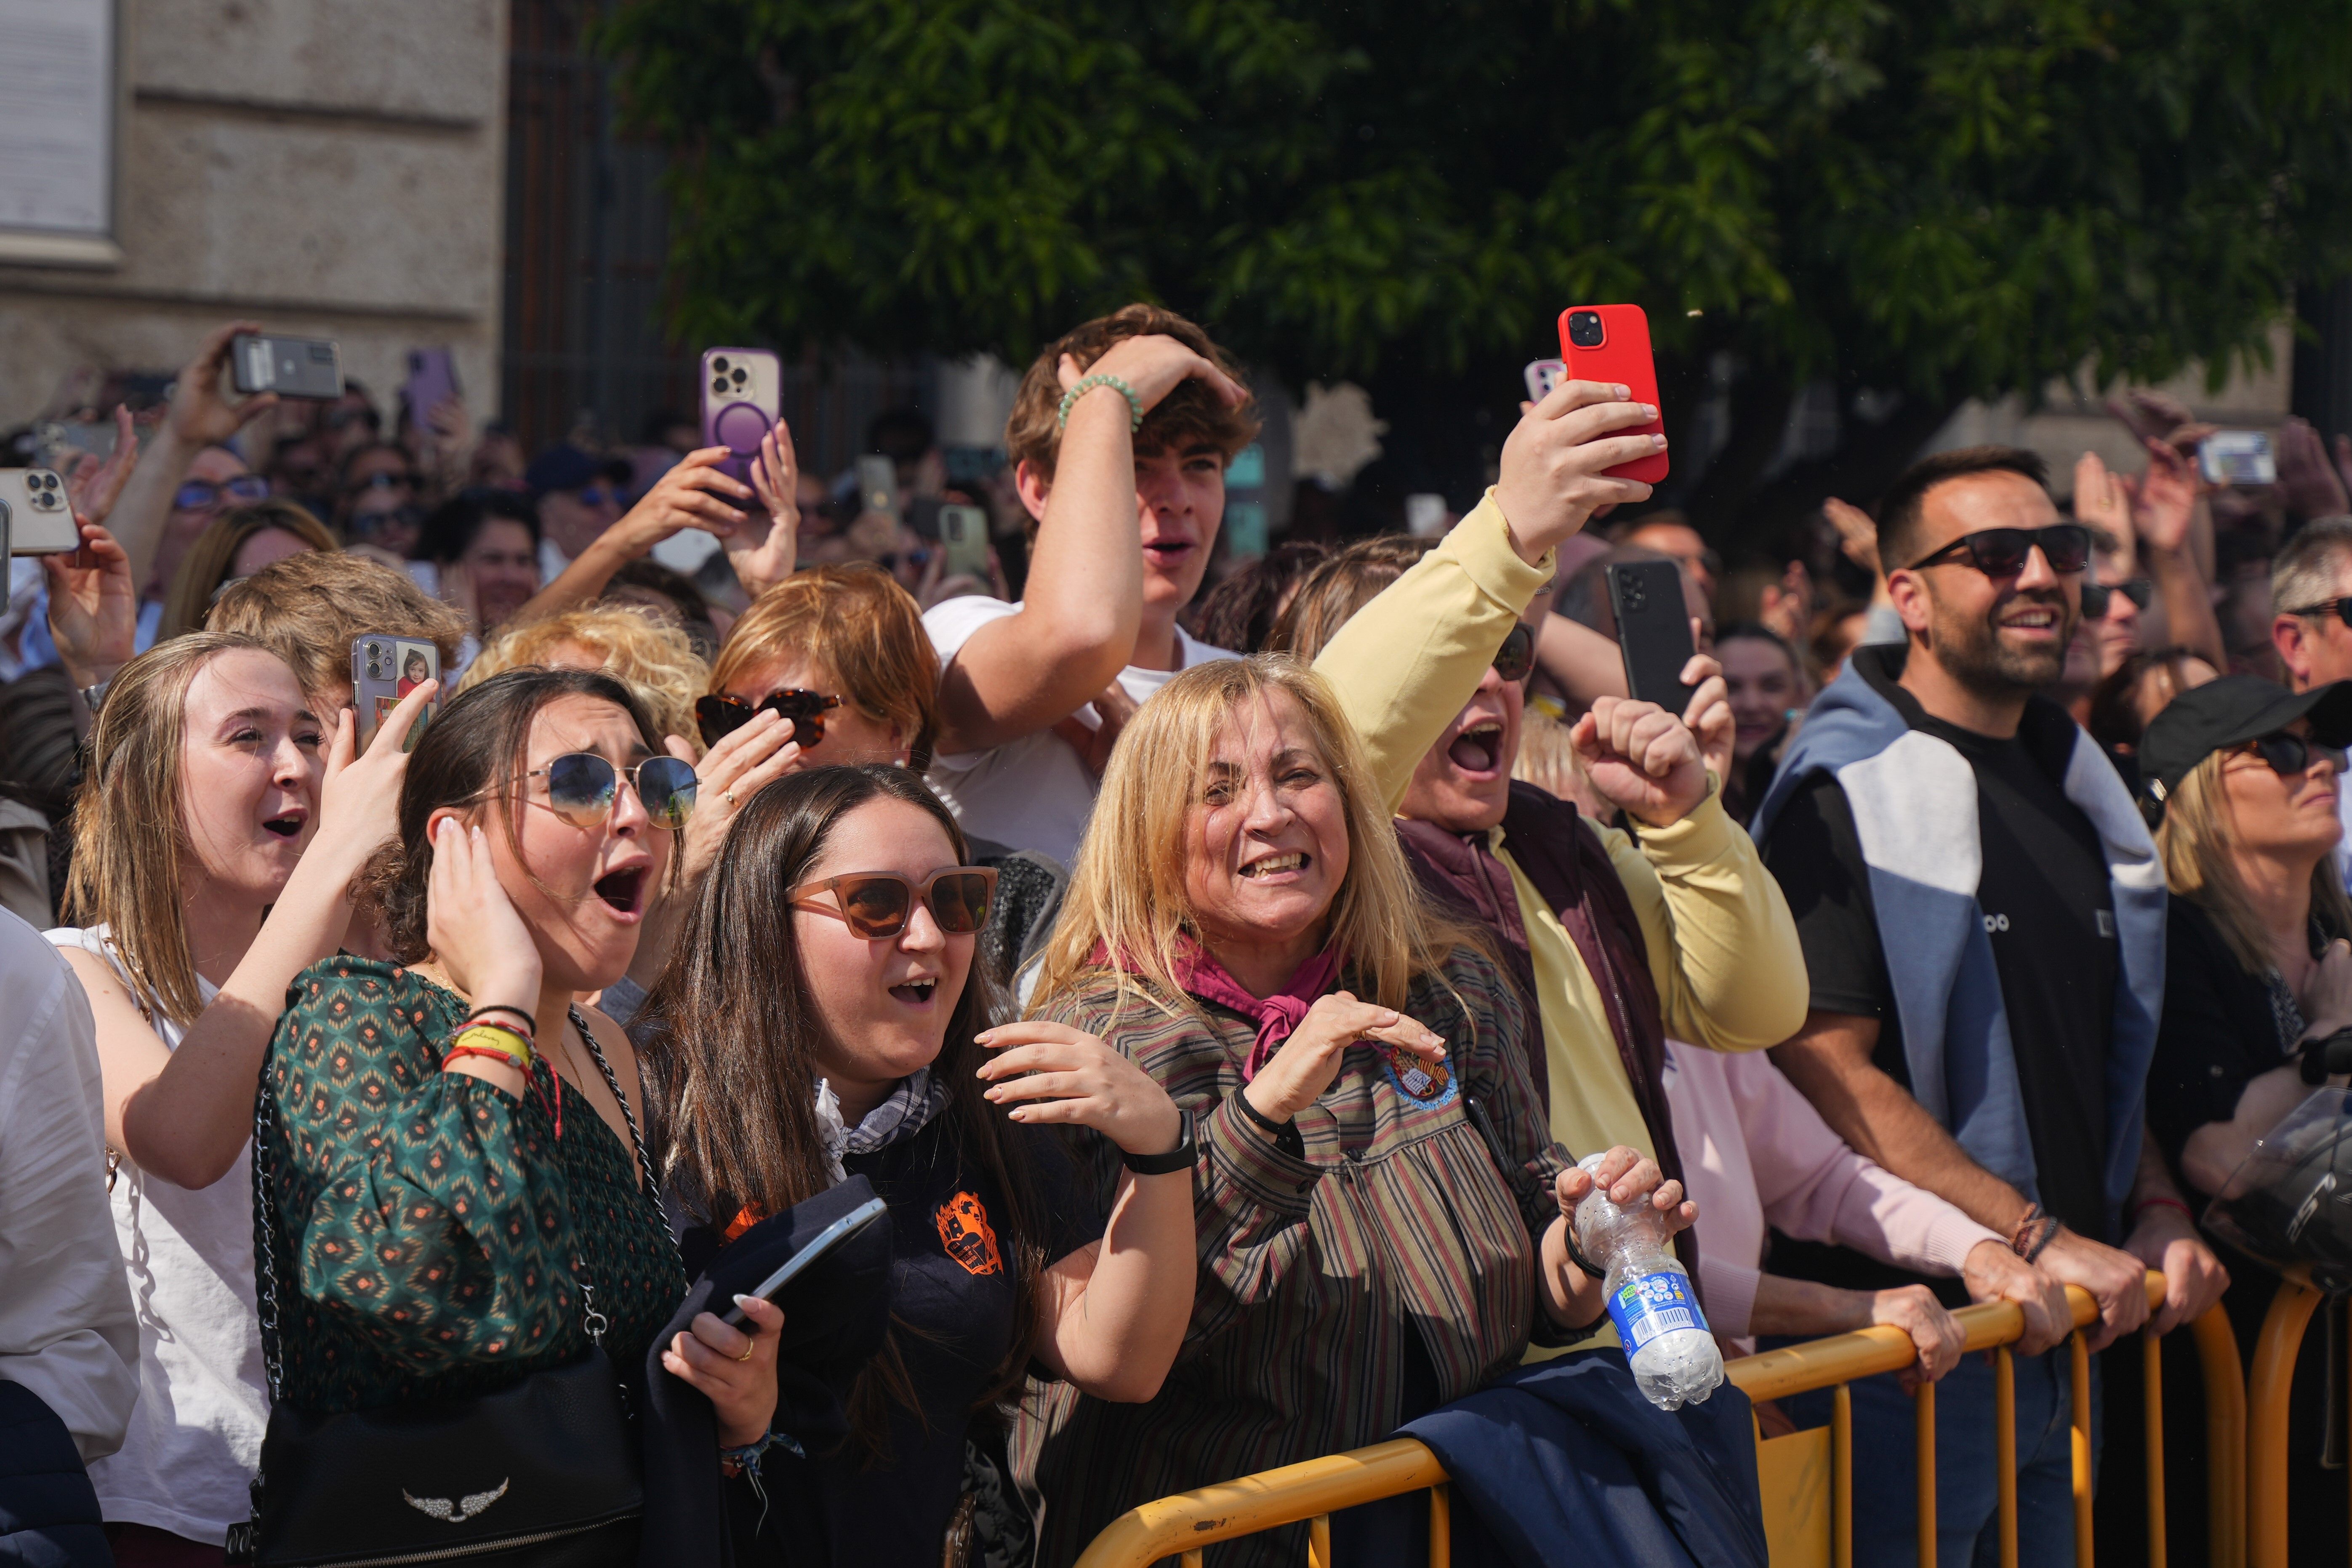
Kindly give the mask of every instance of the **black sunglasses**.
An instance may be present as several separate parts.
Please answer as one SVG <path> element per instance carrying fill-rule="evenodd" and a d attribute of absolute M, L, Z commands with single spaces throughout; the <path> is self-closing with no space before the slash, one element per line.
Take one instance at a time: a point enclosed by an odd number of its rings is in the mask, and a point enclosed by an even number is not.
<path fill-rule="evenodd" d="M 2345 771 L 2347 752 L 2344 747 L 2327 745 L 2291 732 L 2278 731 L 2246 742 L 2232 749 L 2257 756 L 2274 773 L 2284 778 L 2305 772 L 2315 760 L 2326 760 L 2339 776 Z"/>
<path fill-rule="evenodd" d="M 803 689 L 783 688 L 772 692 L 754 704 L 723 694 L 709 694 L 696 700 L 697 723 L 707 748 L 751 721 L 761 710 L 772 710 L 794 724 L 793 741 L 806 749 L 822 742 L 824 731 L 824 711 L 842 706 L 842 698 Z"/>
<path fill-rule="evenodd" d="M 2089 528 L 2078 523 L 2063 523 L 2034 530 L 2001 528 L 1969 532 L 1914 563 L 1910 569 L 1918 571 L 1962 552 L 1978 571 L 1996 579 L 2018 576 L 2024 571 L 2033 549 L 2042 549 L 2053 573 L 2069 574 L 2083 571 L 2088 563 L 2091 542 Z"/>
<path fill-rule="evenodd" d="M 2348 626 L 2352 626 L 2352 597 L 2341 597 L 2285 613 L 2300 617 L 2324 617 L 2334 614 Z"/>
<path fill-rule="evenodd" d="M 1516 683 L 1526 679 L 1535 666 L 1535 633 L 1532 627 L 1523 622 L 1516 625 L 1507 636 L 1492 661 L 1492 667 L 1499 677 L 1507 683 Z"/>
<path fill-rule="evenodd" d="M 2107 585 L 2086 584 L 2081 589 L 2083 613 L 2087 619 L 2099 619 L 2107 613 L 2113 595 L 2120 594 L 2143 612 L 2151 605 L 2154 595 L 2153 583 L 2148 579 L 2137 578 L 2116 584 Z"/>
<path fill-rule="evenodd" d="M 621 779 L 626 775 L 655 826 L 674 829 L 683 825 L 693 811 L 698 782 L 692 764 L 676 757 L 647 757 L 627 769 L 618 768 L 605 757 L 591 752 L 561 754 L 541 768 L 530 770 L 525 776 L 547 778 L 551 809 L 568 824 L 583 828 L 599 826 L 608 819 L 617 802 Z"/>
<path fill-rule="evenodd" d="M 184 481 L 174 491 L 173 500 L 174 508 L 184 510 L 201 510 L 217 505 L 224 497 L 239 504 L 251 505 L 269 498 L 270 483 L 264 476 L 247 474 L 235 477 L 218 483 L 200 479 Z"/>

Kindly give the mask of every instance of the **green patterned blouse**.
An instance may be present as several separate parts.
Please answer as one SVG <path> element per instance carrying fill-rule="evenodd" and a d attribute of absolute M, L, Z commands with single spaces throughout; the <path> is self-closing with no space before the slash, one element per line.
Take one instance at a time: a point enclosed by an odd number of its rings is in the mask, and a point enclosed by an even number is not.
<path fill-rule="evenodd" d="M 310 967 L 294 980 L 264 1068 L 277 1114 L 264 1151 L 272 1171 L 283 1399 L 312 1414 L 479 1395 L 581 1355 L 589 1345 L 578 1281 L 584 1279 L 610 1323 L 604 1347 L 623 1370 L 641 1366 L 647 1347 L 684 1295 L 685 1280 L 666 1226 L 640 1186 L 635 1153 L 574 1090 L 556 1134 L 552 1068 L 535 1061 L 529 1091 L 519 1100 L 476 1077 L 439 1069 L 468 1007 L 458 995 L 401 967 L 341 955 Z M 257 1226 L 257 1249 L 269 1244 L 268 1227 Z"/>

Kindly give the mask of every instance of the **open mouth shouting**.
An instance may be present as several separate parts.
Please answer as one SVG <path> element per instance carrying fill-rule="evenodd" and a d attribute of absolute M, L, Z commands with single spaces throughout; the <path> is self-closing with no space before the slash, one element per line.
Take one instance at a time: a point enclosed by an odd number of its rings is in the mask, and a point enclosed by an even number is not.
<path fill-rule="evenodd" d="M 299 809 L 265 820 L 260 826 L 265 831 L 283 840 L 290 841 L 299 838 L 307 823 L 307 812 Z"/>
<path fill-rule="evenodd" d="M 889 990 L 892 996 L 906 1005 L 916 1007 L 928 1007 L 935 999 L 938 989 L 938 977 L 934 975 L 913 978 L 890 986 Z"/>
<path fill-rule="evenodd" d="M 644 898 L 648 880 L 648 868 L 636 866 L 613 871 L 597 879 L 593 888 L 593 892 L 612 911 L 625 919 L 635 920 L 643 913 Z"/>
<path fill-rule="evenodd" d="M 1504 727 L 1499 719 L 1481 719 L 1465 727 L 1447 746 L 1446 756 L 1453 765 L 1464 773 L 1476 777 L 1491 777 L 1498 772 L 1503 752 Z"/>

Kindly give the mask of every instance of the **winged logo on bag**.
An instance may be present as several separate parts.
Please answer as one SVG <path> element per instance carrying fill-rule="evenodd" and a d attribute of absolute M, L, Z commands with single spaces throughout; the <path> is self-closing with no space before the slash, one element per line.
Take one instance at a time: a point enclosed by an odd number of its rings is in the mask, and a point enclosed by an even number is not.
<path fill-rule="evenodd" d="M 452 1524 L 462 1523 L 480 1514 L 505 1495 L 510 1483 L 510 1478 L 501 1481 L 496 1489 L 465 1496 L 454 1504 L 446 1498 L 420 1498 L 403 1491 L 404 1500 L 412 1507 L 432 1518 Z"/>

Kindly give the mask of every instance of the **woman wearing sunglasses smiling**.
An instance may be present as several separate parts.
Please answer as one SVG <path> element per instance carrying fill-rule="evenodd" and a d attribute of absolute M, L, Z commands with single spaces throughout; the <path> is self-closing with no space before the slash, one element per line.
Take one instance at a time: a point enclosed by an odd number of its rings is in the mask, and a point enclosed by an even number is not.
<path fill-rule="evenodd" d="M 496 677 L 449 702 L 410 757 L 398 810 L 399 835 L 372 863 L 362 883 L 399 963 L 336 956 L 298 975 L 264 1074 L 266 1133 L 255 1153 L 268 1171 L 264 1281 L 275 1280 L 281 1404 L 310 1416 L 475 1399 L 587 1356 L 593 1337 L 617 1368 L 643 1367 L 649 1343 L 679 1303 L 687 1285 L 656 1198 L 639 1135 L 645 1106 L 635 1053 L 617 1026 L 572 1005 L 624 972 L 696 793 L 690 764 L 656 752 L 649 722 L 625 687 L 599 672 L 528 668 Z M 754 1302 L 749 1332 L 702 1313 L 662 1352 L 662 1366 L 710 1397 L 720 1447 L 754 1443 L 766 1430 L 775 1397 L 775 1309 Z"/>
<path fill-rule="evenodd" d="M 1103 1400 L 1151 1398 L 1175 1357 L 1193 1299 L 1194 1260 L 1192 1124 L 1150 1077 L 1094 1036 L 1051 1023 L 990 1024 L 1005 1014 L 1002 994 L 972 960 L 996 874 L 970 865 L 969 847 L 949 811 L 907 770 L 871 764 L 804 770 L 768 786 L 743 805 L 687 919 L 674 959 L 647 1003 L 649 1057 L 665 1083 L 671 1200 L 688 1215 L 688 1252 L 862 1174 L 888 1205 L 894 1231 L 892 1326 L 883 1351 L 857 1373 L 845 1400 L 778 1411 L 796 1447 L 770 1448 L 762 1462 L 768 1489 L 807 1503 L 786 1519 L 793 1561 L 938 1563 L 951 1525 L 976 1509 L 1020 1541 L 1029 1529 L 1013 1499 L 1003 1444 L 1007 1411 L 1033 1365 Z M 1090 1128 L 1123 1167 L 1105 1215 L 1055 1129 Z"/>

